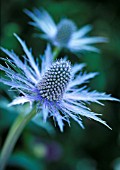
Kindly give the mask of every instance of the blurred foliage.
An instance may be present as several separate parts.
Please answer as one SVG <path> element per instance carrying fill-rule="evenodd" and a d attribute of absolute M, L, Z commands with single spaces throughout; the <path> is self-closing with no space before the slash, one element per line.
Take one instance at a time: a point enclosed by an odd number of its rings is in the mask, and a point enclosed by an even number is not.
<path fill-rule="evenodd" d="M 78 28 L 86 24 L 92 24 L 94 28 L 90 35 L 96 35 L 108 37 L 110 42 L 107 44 L 98 45 L 102 52 L 101 54 L 87 53 L 81 54 L 80 58 L 72 54 L 66 53 L 68 54 L 72 63 L 79 62 L 84 62 L 87 64 L 86 71 L 96 71 L 101 73 L 91 84 L 91 89 L 95 89 L 101 91 L 105 91 L 112 94 L 116 97 L 120 98 L 120 75 L 119 77 L 120 69 L 120 1 L 108 0 L 73 0 L 21 0 L 1 0 L 1 18 L 0 22 L 1 30 L 0 35 L 1 45 L 6 48 L 13 49 L 17 54 L 22 54 L 21 48 L 13 35 L 14 32 L 27 42 L 28 46 L 33 48 L 33 52 L 36 57 L 43 53 L 46 46 L 46 41 L 34 38 L 35 29 L 28 25 L 29 18 L 24 14 L 23 10 L 26 8 L 32 10 L 34 6 L 38 8 L 43 7 L 52 15 L 56 22 L 65 17 L 72 19 L 77 24 Z M 107 120 L 107 121 L 113 129 L 112 131 L 101 125 L 89 120 L 83 120 L 87 129 L 83 130 L 74 122 L 71 122 L 71 129 L 66 124 L 64 133 L 59 132 L 58 126 L 54 130 L 51 124 L 54 126 L 54 122 L 50 122 L 46 127 L 41 124 L 42 128 L 39 127 L 31 123 L 26 127 L 17 143 L 6 170 L 74 170 L 120 170 L 120 108 L 118 103 L 114 103 L 106 102 L 106 107 L 101 107 L 97 105 L 91 105 L 98 113 L 103 113 L 103 118 Z M 0 147 L 1 149 L 8 131 L 17 114 L 24 110 L 26 106 L 7 108 L 7 105 L 12 99 L 16 95 L 9 91 L 7 86 L 0 84 Z M 64 51 L 59 55 L 64 56 L 66 52 Z"/>

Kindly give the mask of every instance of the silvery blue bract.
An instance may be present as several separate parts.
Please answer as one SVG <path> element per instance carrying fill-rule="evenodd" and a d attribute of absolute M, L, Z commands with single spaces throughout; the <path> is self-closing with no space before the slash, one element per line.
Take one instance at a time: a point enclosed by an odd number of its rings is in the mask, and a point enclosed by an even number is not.
<path fill-rule="evenodd" d="M 82 118 L 84 116 L 91 119 L 95 120 L 109 127 L 106 122 L 100 119 L 98 114 L 91 111 L 86 104 L 93 102 L 95 103 L 102 104 L 99 100 L 106 100 L 119 101 L 111 96 L 104 93 L 100 93 L 96 91 L 89 91 L 84 84 L 89 82 L 89 79 L 94 78 L 98 73 L 82 73 L 82 69 L 86 64 L 76 64 L 71 66 L 70 62 L 65 59 L 66 58 L 55 61 L 53 61 L 53 57 L 50 46 L 48 45 L 44 55 L 41 59 L 41 66 L 35 61 L 33 56 L 31 52 L 27 47 L 25 43 L 16 35 L 15 36 L 21 44 L 25 54 L 23 57 L 23 62 L 13 51 L 9 51 L 3 48 L 1 48 L 4 53 L 6 53 L 9 58 L 5 59 L 7 67 L 0 65 L 0 70 L 4 71 L 6 74 L 5 78 L 0 78 L 0 82 L 1 82 L 11 87 L 11 89 L 18 91 L 21 95 L 12 101 L 9 105 L 10 106 L 18 104 L 23 104 L 29 102 L 32 108 L 37 102 L 36 118 L 35 116 L 34 120 L 37 120 L 42 113 L 45 122 L 47 118 L 52 116 L 58 124 L 61 131 L 63 131 L 64 121 L 66 121 L 70 126 L 70 118 L 74 119 L 83 129 Z"/>

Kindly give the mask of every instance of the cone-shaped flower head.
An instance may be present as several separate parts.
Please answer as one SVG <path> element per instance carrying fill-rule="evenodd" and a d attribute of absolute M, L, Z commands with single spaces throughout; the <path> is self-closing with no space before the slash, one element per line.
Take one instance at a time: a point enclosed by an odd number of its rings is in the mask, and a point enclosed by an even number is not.
<path fill-rule="evenodd" d="M 60 101 L 62 98 L 66 88 L 69 82 L 70 78 L 70 73 L 71 67 L 69 62 L 67 61 L 61 60 L 59 61 L 58 61 L 53 64 L 52 65 L 47 71 L 41 80 L 37 85 L 37 87 L 39 90 L 41 96 L 46 99 L 50 101 Z"/>
<path fill-rule="evenodd" d="M 56 42 L 54 42 L 56 46 L 60 46 L 58 45 L 65 47 L 69 42 L 72 37 L 72 34 L 76 31 L 76 27 L 74 23 L 70 20 L 66 19 L 65 19 L 61 21 L 58 25 L 56 34 L 54 40 Z"/>
<path fill-rule="evenodd" d="M 76 53 L 84 51 L 90 51 L 99 52 L 99 49 L 91 45 L 93 44 L 107 42 L 107 38 L 101 37 L 87 37 L 86 34 L 93 28 L 89 25 L 87 25 L 77 30 L 77 28 L 74 22 L 68 19 L 63 19 L 56 25 L 51 16 L 45 10 L 41 9 L 42 10 L 34 9 L 34 11 L 32 12 L 28 10 L 25 10 L 25 12 L 33 21 L 34 22 L 30 22 L 30 24 L 42 31 L 45 34 L 40 35 L 40 37 L 45 39 L 49 41 L 54 45 L 60 48 L 66 48 L 72 52 Z"/>
<path fill-rule="evenodd" d="M 95 103 L 102 104 L 99 100 L 109 100 L 118 101 L 118 99 L 112 97 L 104 93 L 100 93 L 96 91 L 88 91 L 87 86 L 83 86 L 83 84 L 88 83 L 91 78 L 95 77 L 98 73 L 82 73 L 82 68 L 86 65 L 82 64 L 71 66 L 70 62 L 65 59 L 61 59 L 54 62 L 53 57 L 50 46 L 48 45 L 44 56 L 41 57 L 41 66 L 35 61 L 32 55 L 31 50 L 29 50 L 24 42 L 16 35 L 15 35 L 18 40 L 22 46 L 25 53 L 22 61 L 13 51 L 9 51 L 3 48 L 2 47 L 2 51 L 6 53 L 10 58 L 4 59 L 7 65 L 7 67 L 0 65 L 0 70 L 4 71 L 6 74 L 5 78 L 0 77 L 0 82 L 1 82 L 9 86 L 16 91 L 20 92 L 20 96 L 16 97 L 9 105 L 10 106 L 18 104 L 23 104 L 29 102 L 32 106 L 37 103 L 36 116 L 32 119 L 38 124 L 39 119 L 42 114 L 44 122 L 49 117 L 53 117 L 58 124 L 61 131 L 63 131 L 64 121 L 66 121 L 70 126 L 70 118 L 74 119 L 83 129 L 82 118 L 83 116 L 92 119 L 101 123 L 109 127 L 106 122 L 100 119 L 97 114 L 90 110 L 86 104 L 93 102 Z"/>

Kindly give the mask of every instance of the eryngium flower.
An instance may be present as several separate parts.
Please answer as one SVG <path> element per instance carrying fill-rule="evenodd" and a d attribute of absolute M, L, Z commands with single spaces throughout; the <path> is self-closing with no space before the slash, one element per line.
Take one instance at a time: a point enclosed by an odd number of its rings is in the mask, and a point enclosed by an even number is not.
<path fill-rule="evenodd" d="M 99 52 L 99 49 L 91 45 L 93 44 L 105 42 L 107 41 L 107 39 L 103 37 L 87 37 L 86 34 L 93 28 L 89 25 L 87 25 L 77 30 L 77 28 L 74 22 L 68 19 L 63 19 L 56 25 L 55 23 L 49 14 L 45 10 L 41 9 L 42 10 L 34 9 L 34 11 L 32 12 L 28 10 L 25 10 L 25 12 L 33 21 L 34 22 L 30 22 L 30 24 L 42 31 L 45 34 L 40 35 L 40 37 L 50 41 L 52 44 L 61 48 L 66 48 L 70 50 L 72 52 L 77 53 L 75 52 L 90 51 Z"/>
<path fill-rule="evenodd" d="M 92 102 L 96 103 L 101 104 L 100 100 L 109 100 L 118 101 L 118 100 L 104 93 L 100 93 L 96 91 L 89 91 L 84 84 L 89 82 L 89 80 L 97 75 L 97 73 L 82 73 L 81 70 L 86 65 L 82 64 L 78 64 L 71 66 L 70 62 L 65 59 L 61 59 L 53 62 L 53 57 L 51 51 L 50 46 L 48 45 L 44 55 L 41 59 L 41 68 L 39 65 L 34 59 L 31 52 L 27 47 L 25 43 L 16 35 L 15 35 L 22 47 L 25 53 L 23 57 L 23 62 L 13 51 L 9 51 L 3 48 L 2 47 L 2 51 L 7 54 L 10 58 L 5 59 L 7 67 L 0 65 L 0 70 L 4 71 L 6 74 L 5 78 L 1 78 L 0 81 L 1 82 L 9 86 L 16 91 L 20 92 L 20 96 L 13 100 L 9 105 L 10 106 L 18 104 L 23 104 L 29 102 L 32 106 L 37 103 L 36 117 L 33 119 L 36 120 L 42 115 L 45 122 L 47 118 L 52 116 L 54 120 L 58 123 L 60 130 L 63 131 L 64 121 L 66 121 L 70 126 L 70 118 L 74 119 L 83 129 L 84 127 L 82 121 L 82 117 L 86 117 L 92 119 L 101 123 L 109 127 L 105 121 L 101 120 L 97 114 L 90 110 L 90 108 L 85 104 L 89 104 Z"/>

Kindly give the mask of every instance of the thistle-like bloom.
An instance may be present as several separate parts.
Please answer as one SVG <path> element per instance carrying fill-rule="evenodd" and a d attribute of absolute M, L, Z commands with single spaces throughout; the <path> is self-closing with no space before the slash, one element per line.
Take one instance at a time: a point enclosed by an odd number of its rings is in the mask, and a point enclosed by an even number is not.
<path fill-rule="evenodd" d="M 46 11 L 42 9 L 43 10 L 34 9 L 34 11 L 32 12 L 28 10 L 25 10 L 25 12 L 33 21 L 34 22 L 30 22 L 30 24 L 42 31 L 45 34 L 41 34 L 40 37 L 45 39 L 49 41 L 54 45 L 60 48 L 66 48 L 72 52 L 76 53 L 84 51 L 90 51 L 99 52 L 99 49 L 91 45 L 93 44 L 105 42 L 107 42 L 107 39 L 103 37 L 87 37 L 86 34 L 93 28 L 89 25 L 87 25 L 77 30 L 77 28 L 74 22 L 68 19 L 63 19 L 56 25 L 52 18 L 51 17 Z"/>
<path fill-rule="evenodd" d="M 25 53 L 22 61 L 13 51 L 9 51 L 3 48 L 2 47 L 2 51 L 7 54 L 10 58 L 5 59 L 7 67 L 0 65 L 0 70 L 4 71 L 6 74 L 5 78 L 0 78 L 0 82 L 4 83 L 20 93 L 20 96 L 13 100 L 9 105 L 10 106 L 18 104 L 23 104 L 27 102 L 31 103 L 31 108 L 35 104 L 37 104 L 36 116 L 34 117 L 34 121 L 38 120 L 39 117 L 43 116 L 43 120 L 46 121 L 47 118 L 52 116 L 55 122 L 57 122 L 61 131 L 63 131 L 64 121 L 66 121 L 70 126 L 70 118 L 74 119 L 84 129 L 82 122 L 82 117 L 86 117 L 92 119 L 101 123 L 109 127 L 106 122 L 100 119 L 98 115 L 90 110 L 86 104 L 90 104 L 92 102 L 96 103 L 101 104 L 100 100 L 109 100 L 118 101 L 118 100 L 104 93 L 100 93 L 96 91 L 89 91 L 86 86 L 82 85 L 89 82 L 89 79 L 93 78 L 97 73 L 82 73 L 81 70 L 86 65 L 82 64 L 77 64 L 71 67 L 71 63 L 65 59 L 61 59 L 54 62 L 50 46 L 48 45 L 44 55 L 41 59 L 41 68 L 39 65 L 34 59 L 31 52 L 27 47 L 25 43 L 16 35 L 15 35 L 22 47 Z"/>

